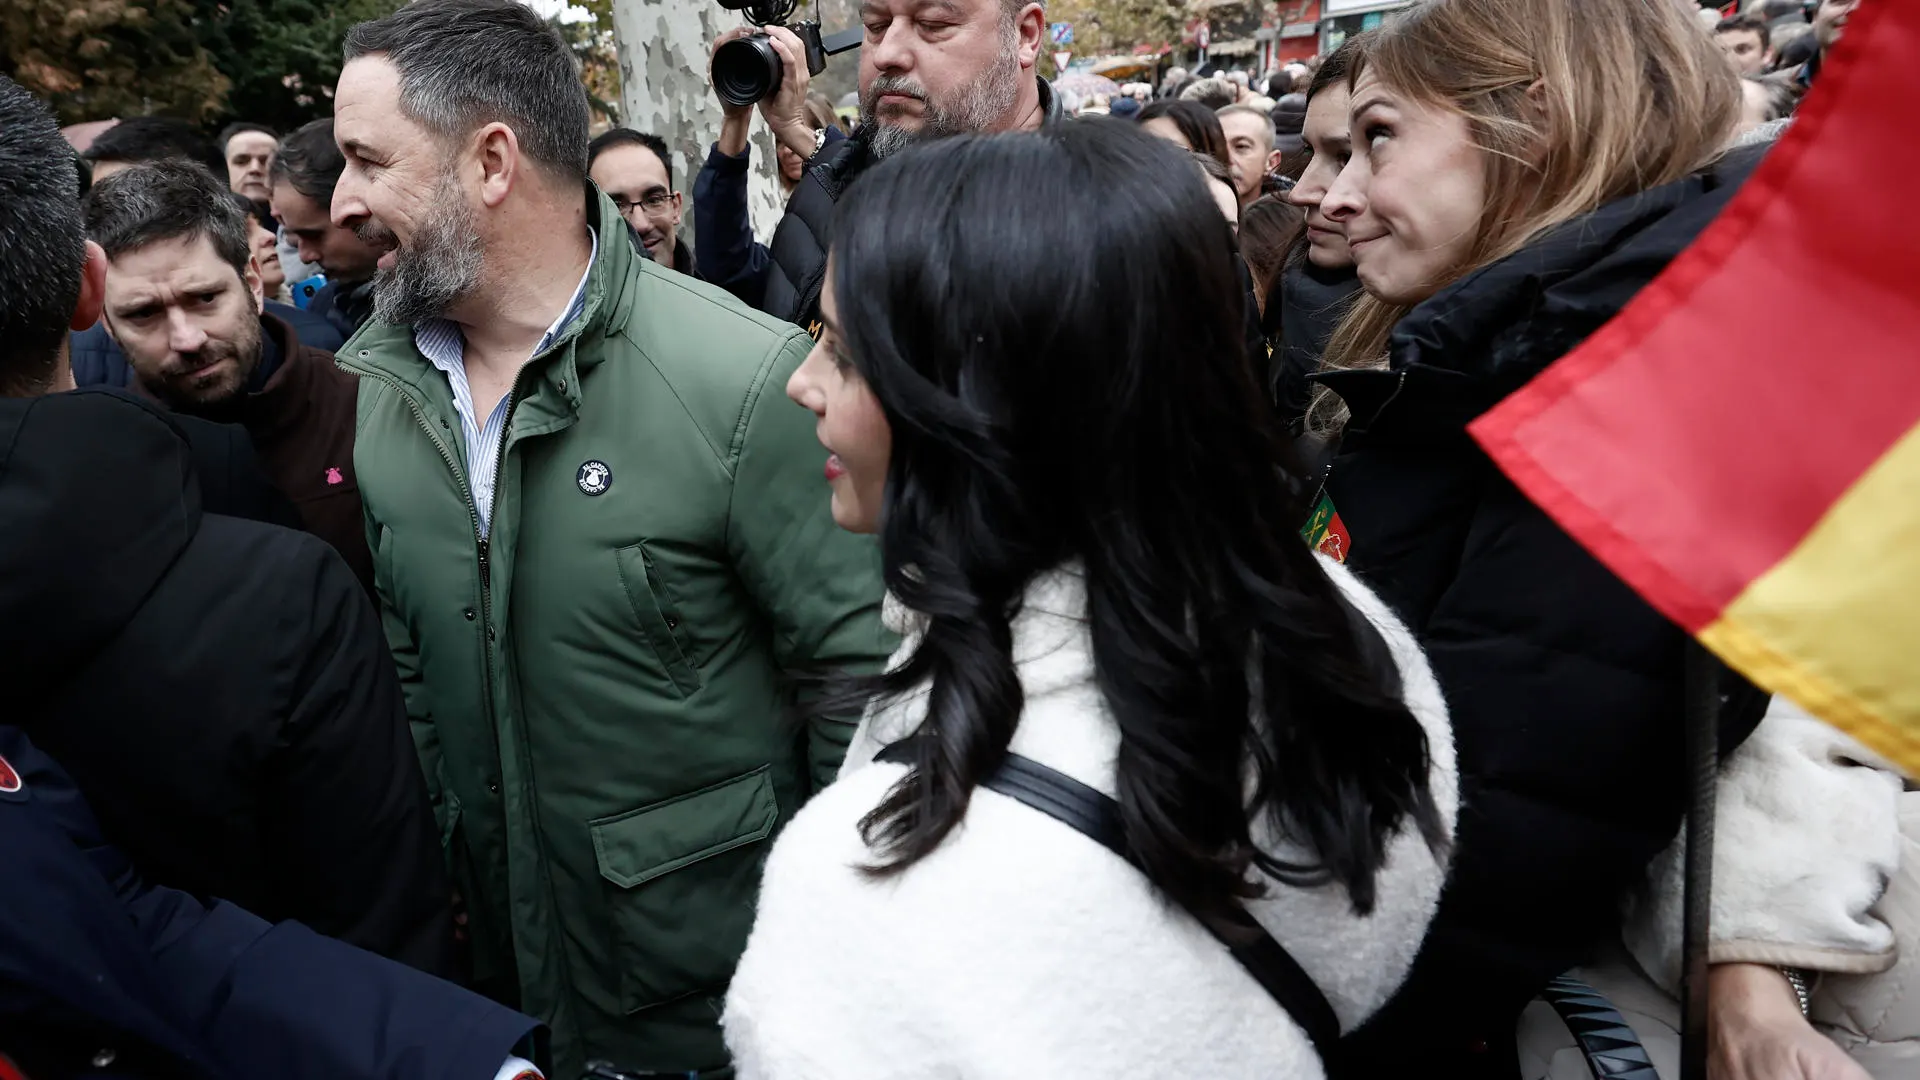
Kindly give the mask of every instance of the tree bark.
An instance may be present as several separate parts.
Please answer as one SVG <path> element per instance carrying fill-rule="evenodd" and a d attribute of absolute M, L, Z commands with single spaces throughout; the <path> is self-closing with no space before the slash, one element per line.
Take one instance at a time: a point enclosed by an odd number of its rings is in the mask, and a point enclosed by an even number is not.
<path fill-rule="evenodd" d="M 674 187 L 691 197 L 694 181 L 720 131 L 722 117 L 719 103 L 712 90 L 709 69 L 712 40 L 727 29 L 740 24 L 740 17 L 712 0 L 614 0 L 613 18 L 622 78 L 622 103 L 626 126 L 661 136 L 672 150 Z M 755 234 L 765 243 L 785 208 L 774 174 L 774 140 L 756 113 L 750 142 L 752 162 L 748 207 Z M 693 247 L 692 211 L 689 204 L 679 237 Z"/>

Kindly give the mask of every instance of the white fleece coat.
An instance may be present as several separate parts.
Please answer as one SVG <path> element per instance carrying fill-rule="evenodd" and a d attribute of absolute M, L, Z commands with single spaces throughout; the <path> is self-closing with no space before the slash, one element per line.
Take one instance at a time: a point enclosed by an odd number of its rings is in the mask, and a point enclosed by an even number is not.
<path fill-rule="evenodd" d="M 1813 1020 L 1878 1079 L 1920 1079 L 1920 791 L 1909 789 L 1896 769 L 1843 732 L 1816 720 L 1785 697 L 1775 697 L 1759 728 L 1724 762 L 1717 786 L 1709 959 L 1715 963 L 1742 962 L 1802 968 L 1819 974 L 1813 990 Z M 1685 833 L 1650 866 L 1647 888 L 1624 921 L 1624 948 L 1575 973 L 1611 999 L 1646 1044 L 1662 1076 L 1677 1075 Z M 1521 1023 L 1519 1037 L 1523 1079 L 1583 1080 L 1590 1075 L 1565 1029 L 1543 1004 L 1535 1003 Z"/>
<path fill-rule="evenodd" d="M 756 924 L 731 988 L 723 1020 L 741 1080 L 872 1080 L 1207 1077 L 1211 1080 L 1314 1078 L 1324 1074 L 1305 1034 L 1200 924 L 1162 898 L 1136 869 L 1085 836 L 999 793 L 976 789 L 964 821 L 938 850 L 893 879 L 871 880 L 855 868 L 872 860 L 857 827 L 907 769 L 871 761 L 878 749 L 911 733 L 924 715 L 924 697 L 913 696 L 867 716 L 837 783 L 815 797 L 788 825 L 768 859 Z M 1356 917 L 1343 890 L 1269 885 L 1269 895 L 1248 908 L 1320 986 L 1348 1030 L 1379 1008 L 1402 981 L 1434 912 L 1446 869 L 1409 825 L 1393 838 L 1371 917 Z M 1010 748 L 1112 795 L 1119 736 L 1093 679 L 1083 580 L 1065 569 L 1036 580 L 1013 627 L 1013 651 L 1027 703 Z M 1411 635 L 1344 569 L 1328 561 L 1326 571 L 1387 639 L 1400 669 L 1408 705 L 1428 734 L 1432 794 L 1450 833 L 1459 807 L 1454 745 L 1439 687 Z M 1259 838 L 1283 856 L 1289 847 Z"/>

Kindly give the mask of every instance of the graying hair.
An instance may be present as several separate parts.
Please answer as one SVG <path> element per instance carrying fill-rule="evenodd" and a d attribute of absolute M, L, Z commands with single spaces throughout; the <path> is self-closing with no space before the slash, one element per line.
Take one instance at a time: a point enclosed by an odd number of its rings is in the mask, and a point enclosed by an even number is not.
<path fill-rule="evenodd" d="M 345 59 L 383 54 L 399 72 L 401 112 L 445 139 L 462 139 L 487 123 L 500 122 L 510 127 L 526 156 L 560 178 L 586 180 L 590 107 L 571 51 L 559 34 L 524 4 L 510 0 L 415 0 L 387 17 L 354 26 L 345 39 Z"/>
<path fill-rule="evenodd" d="M 234 199 L 226 183 L 195 163 L 176 158 L 132 166 L 95 184 L 84 203 L 84 218 L 89 237 L 101 246 L 110 260 L 162 241 L 207 237 L 217 255 L 244 281 L 251 259 L 250 231 L 247 214 Z"/>

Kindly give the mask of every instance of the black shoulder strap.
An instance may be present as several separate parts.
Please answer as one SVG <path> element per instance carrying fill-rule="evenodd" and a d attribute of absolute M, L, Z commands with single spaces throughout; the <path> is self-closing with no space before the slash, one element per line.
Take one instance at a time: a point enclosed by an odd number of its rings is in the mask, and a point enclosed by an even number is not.
<path fill-rule="evenodd" d="M 1329 1001 L 1296 960 L 1243 909 L 1233 930 L 1223 930 L 1203 919 L 1199 920 L 1308 1035 L 1323 1060 L 1329 1058 L 1340 1035 L 1339 1021 Z M 1009 753 L 1001 767 L 983 782 L 983 786 L 1014 799 L 1065 824 L 1138 866 L 1128 847 L 1117 801 L 1047 765 Z M 876 756 L 876 760 L 896 764 L 913 765 L 912 739 L 890 744 Z"/>

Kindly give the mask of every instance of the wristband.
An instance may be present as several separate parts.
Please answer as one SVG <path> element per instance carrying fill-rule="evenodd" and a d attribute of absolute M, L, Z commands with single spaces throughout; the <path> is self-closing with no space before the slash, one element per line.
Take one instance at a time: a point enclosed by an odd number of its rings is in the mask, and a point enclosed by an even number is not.
<path fill-rule="evenodd" d="M 1778 969 L 1790 984 L 1794 992 L 1803 1017 L 1810 1017 L 1810 989 L 1808 976 L 1805 971 L 1795 968 L 1782 967 Z"/>

